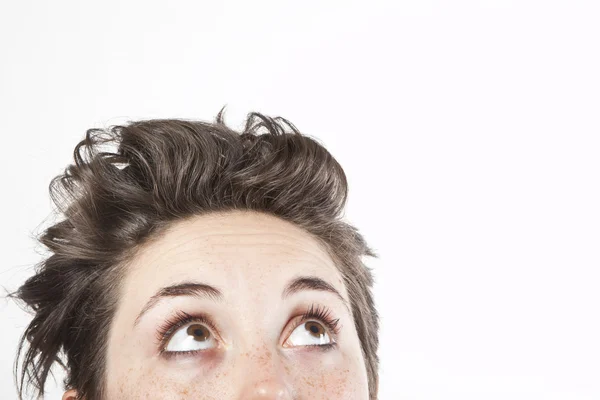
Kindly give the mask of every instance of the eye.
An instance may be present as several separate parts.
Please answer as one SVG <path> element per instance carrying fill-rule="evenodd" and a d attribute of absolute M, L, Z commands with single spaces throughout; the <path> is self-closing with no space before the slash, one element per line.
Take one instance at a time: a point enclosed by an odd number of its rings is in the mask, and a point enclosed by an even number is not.
<path fill-rule="evenodd" d="M 194 322 L 177 329 L 172 335 L 165 346 L 164 350 L 168 352 L 184 352 L 207 349 L 215 347 L 217 343 L 213 335 L 208 327 L 201 323 Z"/>
<path fill-rule="evenodd" d="M 302 323 L 294 329 L 284 344 L 285 347 L 306 346 L 319 346 L 331 344 L 332 340 L 326 328 L 319 321 L 310 320 Z"/>

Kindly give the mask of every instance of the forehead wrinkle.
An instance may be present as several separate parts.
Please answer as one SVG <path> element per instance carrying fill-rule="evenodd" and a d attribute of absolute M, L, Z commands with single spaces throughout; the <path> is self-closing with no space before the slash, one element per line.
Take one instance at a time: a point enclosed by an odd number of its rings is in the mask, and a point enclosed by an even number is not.
<path fill-rule="evenodd" d="M 265 227 L 254 223 L 250 224 L 245 220 L 238 224 L 228 219 L 203 221 L 199 219 L 190 223 L 190 221 L 176 222 L 174 226 L 140 252 L 134 261 L 141 273 L 154 271 L 156 273 L 160 270 L 191 262 L 201 267 L 217 270 L 235 266 L 238 262 L 230 262 L 235 249 L 255 249 L 258 255 L 273 255 L 277 260 L 269 260 L 266 267 L 271 270 L 286 265 L 291 267 L 298 265 L 304 270 L 303 266 L 307 266 L 309 270 L 329 269 L 335 276 L 335 283 L 341 285 L 341 291 L 347 299 L 347 291 L 339 270 L 322 244 L 308 233 L 295 226 L 281 225 L 277 220 L 273 228 L 270 223 Z M 229 262 L 218 257 L 223 252 L 227 253 Z M 248 262 L 243 262 L 244 266 L 248 266 Z"/>
<path fill-rule="evenodd" d="M 156 264 L 165 258 L 197 252 L 201 255 L 208 255 L 217 254 L 221 251 L 216 251 L 218 247 L 239 248 L 255 248 L 260 251 L 263 248 L 272 248 L 275 253 L 283 253 L 296 259 L 303 259 L 303 257 L 297 253 L 305 253 L 316 259 L 320 264 L 327 265 L 332 264 L 327 254 L 322 251 L 320 247 L 316 246 L 314 242 L 306 238 L 301 238 L 302 242 L 298 244 L 298 239 L 292 235 L 265 233 L 234 233 L 225 235 L 212 233 L 206 234 L 194 234 L 194 237 L 187 237 L 182 241 L 178 243 L 177 239 L 185 233 L 174 238 L 170 237 L 164 241 L 156 243 L 139 254 L 138 261 L 144 264 Z M 228 240 L 220 242 L 218 237 L 237 237 L 246 241 L 241 243 L 233 243 Z M 268 238 L 270 236 L 276 236 L 285 240 L 275 241 Z M 264 240 L 250 241 L 254 237 L 265 237 Z M 191 242 L 198 242 L 198 245 L 189 246 Z M 178 250 L 188 246 L 189 248 L 182 250 Z M 316 247 L 316 250 L 310 249 Z"/>

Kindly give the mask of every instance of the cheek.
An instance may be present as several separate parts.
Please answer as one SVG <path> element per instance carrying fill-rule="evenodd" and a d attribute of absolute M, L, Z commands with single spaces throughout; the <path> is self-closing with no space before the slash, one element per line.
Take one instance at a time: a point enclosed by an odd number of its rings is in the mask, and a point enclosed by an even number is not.
<path fill-rule="evenodd" d="M 359 399 L 356 388 L 353 387 L 352 373 L 349 368 L 340 367 L 307 376 L 303 376 L 298 385 L 298 392 L 301 392 L 303 398 L 318 399 Z"/>
<path fill-rule="evenodd" d="M 209 379 L 199 373 L 197 368 L 193 370 L 163 369 L 146 366 L 144 367 L 131 367 L 114 379 L 114 384 L 108 386 L 108 398 L 116 400 L 146 400 L 150 399 L 173 400 L 193 399 L 214 400 L 229 398 L 226 382 L 229 378 L 227 372 L 215 371 Z"/>
<path fill-rule="evenodd" d="M 223 362 L 223 353 L 215 351 L 208 351 L 201 357 L 173 359 L 164 359 L 152 353 L 141 341 L 132 343 L 122 340 L 118 345 L 110 346 L 107 367 L 107 398 L 111 400 L 147 400 L 154 399 L 169 400 L 198 399 L 209 400 L 226 399 L 231 397 L 226 391 L 231 389 L 230 374 Z"/>
<path fill-rule="evenodd" d="M 239 391 L 240 382 L 231 371 L 235 369 L 234 365 L 230 365 L 226 368 L 218 368 L 207 376 L 194 375 L 191 368 L 187 373 L 181 371 L 175 375 L 169 370 L 160 370 L 147 366 L 130 367 L 122 371 L 108 390 L 108 398 L 116 400 L 160 399 L 167 400 L 199 399 L 204 400 L 233 399 Z M 368 400 L 368 390 L 363 366 L 355 358 L 340 353 L 326 357 L 315 355 L 300 355 L 283 364 L 292 391 L 298 399 L 325 400 Z"/>
<path fill-rule="evenodd" d="M 357 400 L 368 400 L 368 386 L 364 364 L 356 357 L 346 354 L 338 354 L 321 356 L 321 360 L 305 360 L 297 359 L 295 364 L 288 367 L 291 371 L 293 386 L 300 399 Z"/>

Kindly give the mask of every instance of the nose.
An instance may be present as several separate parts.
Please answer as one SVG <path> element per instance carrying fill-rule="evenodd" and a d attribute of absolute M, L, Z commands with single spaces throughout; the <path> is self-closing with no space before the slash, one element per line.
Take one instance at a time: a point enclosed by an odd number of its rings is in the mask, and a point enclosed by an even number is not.
<path fill-rule="evenodd" d="M 285 384 L 275 377 L 274 378 L 259 381 L 252 384 L 245 393 L 243 399 L 252 400 L 292 400 L 291 394 Z"/>
<path fill-rule="evenodd" d="M 282 360 L 277 351 L 272 349 L 267 349 L 263 347 L 262 349 L 255 348 L 256 351 L 247 354 L 247 358 L 242 363 L 242 388 L 240 400 L 292 400 L 296 398 L 293 394 L 292 386 Z"/>

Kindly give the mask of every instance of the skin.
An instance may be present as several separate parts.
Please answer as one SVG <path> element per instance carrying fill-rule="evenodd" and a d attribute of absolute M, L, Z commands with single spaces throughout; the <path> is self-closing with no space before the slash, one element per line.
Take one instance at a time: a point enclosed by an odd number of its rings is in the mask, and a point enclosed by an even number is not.
<path fill-rule="evenodd" d="M 141 249 L 127 269 L 122 286 L 116 313 L 111 326 L 107 354 L 107 399 L 312 399 L 368 399 L 367 375 L 345 288 L 339 272 L 329 256 L 309 234 L 293 224 L 270 215 L 247 211 L 238 211 L 220 215 L 200 216 L 174 224 L 166 234 Z M 164 348 L 157 336 L 157 330 L 176 313 L 182 311 L 193 316 L 202 313 L 210 318 L 216 329 L 209 330 L 214 346 L 194 354 L 166 358 L 160 351 Z M 309 346 L 302 340 L 289 341 L 291 332 L 309 331 L 301 317 L 311 306 L 328 308 L 330 319 L 339 319 L 337 336 L 320 319 L 310 318 L 321 325 L 336 345 L 326 350 L 321 346 Z M 163 288 L 183 282 L 198 282 L 212 286 L 221 292 L 221 298 L 185 295 L 161 297 L 134 323 L 149 300 Z M 305 287 L 286 296 L 282 295 L 289 283 L 299 277 L 320 278 L 340 293 L 341 298 L 329 291 Z M 76 391 L 67 391 L 62 400 L 74 398 Z M 186 327 L 197 322 L 190 322 L 180 329 L 187 335 Z"/>

